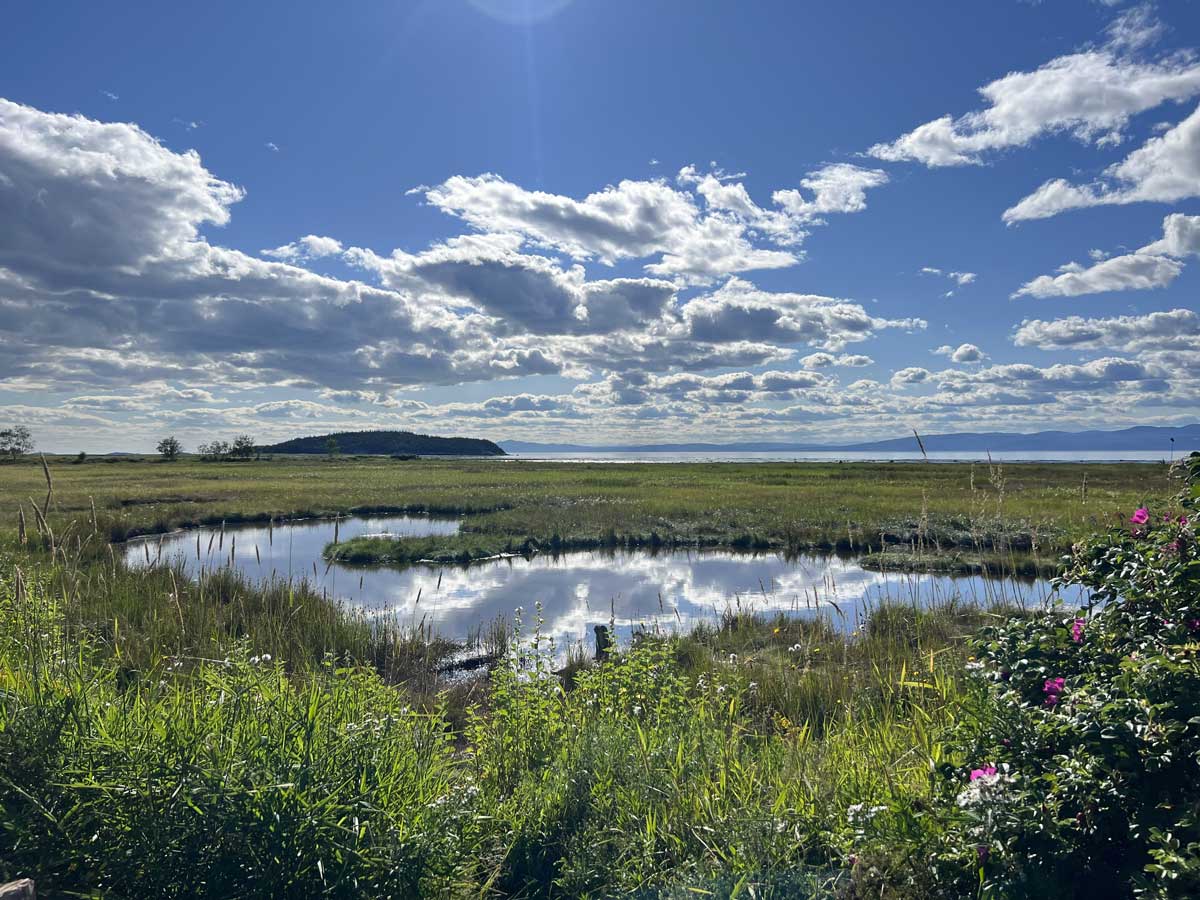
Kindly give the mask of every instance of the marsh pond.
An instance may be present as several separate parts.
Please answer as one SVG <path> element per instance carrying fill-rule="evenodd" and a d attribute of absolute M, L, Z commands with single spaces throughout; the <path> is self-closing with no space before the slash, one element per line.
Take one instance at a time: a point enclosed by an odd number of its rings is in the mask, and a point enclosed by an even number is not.
<path fill-rule="evenodd" d="M 870 608 L 889 601 L 924 605 L 940 602 L 1041 604 L 1052 594 L 1048 580 L 872 571 L 852 558 L 810 553 L 793 557 L 725 551 L 588 551 L 488 559 L 465 565 L 418 564 L 402 568 L 350 566 L 327 562 L 322 554 L 329 542 L 367 535 L 407 537 L 454 534 L 459 526 L 456 520 L 414 516 L 299 520 L 269 525 L 200 528 L 130 541 L 123 545 L 127 565 L 141 567 L 160 562 L 177 562 L 191 578 L 222 567 L 233 567 L 252 580 L 306 581 L 331 598 L 372 615 L 433 629 L 451 639 L 465 639 L 496 619 L 521 615 L 528 631 L 540 605 L 541 631 L 562 647 L 590 638 L 593 625 L 613 623 L 619 637 L 639 627 L 683 630 L 732 610 L 803 616 L 827 615 L 837 626 L 852 632 Z M 1070 604 L 1080 599 L 1073 595 L 1062 598 Z"/>

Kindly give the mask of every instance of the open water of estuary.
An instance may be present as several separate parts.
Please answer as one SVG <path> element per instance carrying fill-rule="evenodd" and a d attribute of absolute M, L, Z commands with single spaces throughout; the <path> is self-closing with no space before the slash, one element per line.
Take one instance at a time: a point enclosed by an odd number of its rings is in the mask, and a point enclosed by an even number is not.
<path fill-rule="evenodd" d="M 553 637 L 560 647 L 590 638 L 593 625 L 614 622 L 619 637 L 639 627 L 684 629 L 733 609 L 804 616 L 827 615 L 839 626 L 852 631 L 865 611 L 884 602 L 927 604 L 955 599 L 986 605 L 999 602 L 1039 605 L 1052 595 L 1048 582 L 984 577 L 878 572 L 862 568 L 855 560 L 815 554 L 786 558 L 778 555 L 704 551 L 593 551 L 488 560 L 464 566 L 418 565 L 402 569 L 329 565 L 321 555 L 328 542 L 365 534 L 408 536 L 451 534 L 459 528 L 456 520 L 404 516 L 331 520 L 310 519 L 279 524 L 196 529 L 131 541 L 124 545 L 126 561 L 133 567 L 177 559 L 192 577 L 228 565 L 252 579 L 305 581 L 345 604 L 414 624 L 422 622 L 448 637 L 462 640 L 499 616 L 510 620 L 519 608 L 528 632 L 540 603 L 544 636 Z M 1062 596 L 1068 604 L 1080 603 L 1081 593 Z"/>

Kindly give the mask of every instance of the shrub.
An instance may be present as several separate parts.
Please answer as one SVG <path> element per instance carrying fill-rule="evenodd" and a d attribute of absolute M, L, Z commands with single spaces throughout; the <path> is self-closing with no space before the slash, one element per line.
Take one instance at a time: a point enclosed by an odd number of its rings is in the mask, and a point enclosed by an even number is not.
<path fill-rule="evenodd" d="M 213 440 L 212 442 L 198 445 L 197 450 L 203 461 L 220 461 L 228 458 L 231 451 L 230 446 L 227 442 L 219 440 Z"/>
<path fill-rule="evenodd" d="M 1171 506 L 1133 510 L 1125 527 L 1075 546 L 1060 582 L 1090 588 L 1090 602 L 1079 611 L 1056 607 L 983 629 L 976 643 L 975 695 L 938 771 L 942 801 L 922 824 L 938 888 L 948 896 L 1099 898 L 1120 897 L 1184 898 L 1200 895 L 1200 561 L 1193 522 L 1198 507 L 1200 454 L 1188 460 L 1189 486 Z"/>

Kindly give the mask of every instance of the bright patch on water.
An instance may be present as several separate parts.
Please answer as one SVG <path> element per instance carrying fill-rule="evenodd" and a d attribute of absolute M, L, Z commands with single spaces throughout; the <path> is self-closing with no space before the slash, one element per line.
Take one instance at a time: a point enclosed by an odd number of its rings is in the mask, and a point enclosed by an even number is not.
<path fill-rule="evenodd" d="M 205 528 L 127 543 L 125 560 L 135 567 L 178 558 L 191 576 L 230 564 L 250 578 L 306 581 L 340 601 L 414 625 L 423 622 L 450 638 L 464 638 L 500 615 L 510 620 L 520 607 L 527 632 L 531 628 L 537 602 L 542 605 L 543 635 L 552 636 L 560 646 L 591 638 L 592 626 L 615 621 L 619 634 L 627 635 L 635 626 L 685 629 L 729 609 L 806 616 L 825 614 L 849 632 L 871 607 L 887 601 L 922 605 L 953 600 L 984 605 L 1001 602 L 1038 606 L 1052 594 L 1048 582 L 870 571 L 849 560 L 815 554 L 788 560 L 776 555 L 676 551 L 659 553 L 594 551 L 486 561 L 466 566 L 416 566 L 406 569 L 348 567 L 326 563 L 321 552 L 334 537 L 333 521 L 306 520 L 287 524 L 219 529 Z M 457 521 L 410 517 L 343 519 L 338 526 L 338 538 L 384 533 L 414 536 L 455 533 Z M 1067 603 L 1079 603 L 1083 594 L 1076 592 L 1063 597 Z"/>

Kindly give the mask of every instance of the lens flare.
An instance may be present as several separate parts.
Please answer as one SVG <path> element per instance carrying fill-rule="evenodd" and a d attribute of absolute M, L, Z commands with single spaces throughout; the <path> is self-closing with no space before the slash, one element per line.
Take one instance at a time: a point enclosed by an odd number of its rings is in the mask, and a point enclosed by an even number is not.
<path fill-rule="evenodd" d="M 485 14 L 499 21 L 515 25 L 532 25 L 548 20 L 570 4 L 571 0 L 469 0 L 471 5 Z"/>

